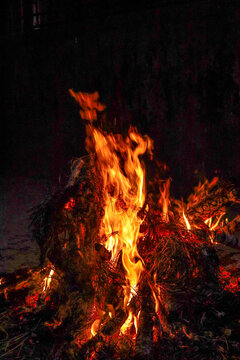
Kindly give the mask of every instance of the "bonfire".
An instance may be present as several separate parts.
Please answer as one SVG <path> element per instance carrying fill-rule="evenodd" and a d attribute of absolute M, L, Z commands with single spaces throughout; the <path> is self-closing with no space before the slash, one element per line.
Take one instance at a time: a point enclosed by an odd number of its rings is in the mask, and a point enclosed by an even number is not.
<path fill-rule="evenodd" d="M 221 265 L 215 248 L 218 242 L 237 247 L 240 232 L 239 191 L 233 184 L 218 178 L 200 183 L 186 202 L 170 198 L 170 180 L 166 175 L 166 166 L 153 161 L 153 142 L 147 135 L 143 136 L 131 126 L 126 136 L 107 132 L 97 125 L 105 107 L 100 101 L 98 93 L 88 94 L 70 90 L 71 95 L 79 105 L 81 118 L 86 122 L 86 148 L 89 154 L 73 161 L 71 175 L 65 188 L 52 195 L 31 211 L 30 224 L 33 240 L 38 242 L 41 252 L 40 267 L 32 269 L 23 269 L 11 274 L 3 274 L 0 281 L 1 301 L 1 313 L 0 336 L 1 359 L 152 359 L 240 359 L 240 295 L 239 291 L 240 275 L 237 271 L 229 272 Z M 153 173 L 147 177 L 144 160 L 155 164 Z"/>

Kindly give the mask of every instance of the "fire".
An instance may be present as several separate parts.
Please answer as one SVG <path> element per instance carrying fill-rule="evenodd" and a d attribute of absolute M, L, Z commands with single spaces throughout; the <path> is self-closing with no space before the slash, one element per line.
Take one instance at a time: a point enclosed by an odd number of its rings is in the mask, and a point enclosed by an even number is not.
<path fill-rule="evenodd" d="M 191 226 L 183 210 L 183 217 L 186 224 L 187 229 L 190 230 L 191 230 Z"/>
<path fill-rule="evenodd" d="M 212 217 L 207 219 L 205 222 L 206 226 L 207 224 L 208 226 L 210 230 L 210 231 L 214 231 L 218 226 L 220 222 L 220 221 L 225 213 L 224 212 L 218 216 L 215 220 L 215 223 L 213 223 L 213 219 Z"/>
<path fill-rule="evenodd" d="M 43 289 L 42 291 L 44 295 L 49 288 L 51 283 L 52 277 L 54 273 L 54 271 L 55 270 L 51 269 L 49 274 L 48 276 L 44 278 L 43 285 Z"/>
<path fill-rule="evenodd" d="M 98 329 L 101 323 L 101 319 L 96 319 L 93 323 L 91 327 L 91 332 L 94 337 L 97 333 L 98 331 Z"/>
<path fill-rule="evenodd" d="M 69 91 L 72 96 L 74 97 L 81 107 L 80 114 L 82 118 L 87 120 L 92 121 L 97 119 L 97 111 L 103 111 L 106 107 L 105 105 L 100 103 L 99 100 L 99 94 L 97 91 L 91 94 L 87 93 L 83 93 L 81 92 L 75 93 L 71 88 Z"/>
<path fill-rule="evenodd" d="M 111 260 L 114 264 L 122 251 L 122 262 L 126 271 L 126 285 L 124 290 L 125 296 L 124 305 L 127 307 L 135 293 L 141 273 L 143 269 L 143 263 L 137 249 L 137 244 L 140 233 L 140 226 L 143 220 L 139 218 L 138 213 L 145 201 L 145 174 L 144 167 L 139 158 L 140 155 L 144 154 L 147 150 L 151 152 L 152 144 L 150 138 L 140 136 L 134 128 L 130 128 L 128 135 L 126 139 L 109 134 L 105 134 L 99 130 L 91 127 L 91 134 L 97 156 L 97 166 L 101 174 L 103 181 L 103 198 L 105 205 L 105 211 L 100 230 L 100 238 L 108 238 L 104 245 L 112 254 Z"/>
<path fill-rule="evenodd" d="M 166 183 L 163 184 L 162 189 L 160 189 L 160 197 L 158 203 L 162 208 L 162 216 L 164 221 L 169 222 L 169 216 L 168 212 L 170 204 L 170 179 L 168 179 Z"/>
<path fill-rule="evenodd" d="M 64 208 L 65 209 L 69 211 L 70 211 L 74 208 L 75 204 L 75 200 L 71 198 L 65 205 Z"/>
<path fill-rule="evenodd" d="M 145 180 L 145 171 L 143 163 L 140 159 L 140 156 L 147 152 L 151 153 L 153 146 L 152 140 L 147 136 L 141 136 L 134 127 L 130 127 L 127 137 L 124 139 L 121 135 L 107 134 L 101 130 L 96 128 L 90 123 L 86 127 L 87 137 L 86 143 L 88 152 L 93 150 L 96 154 L 96 166 L 101 175 L 103 187 L 104 215 L 102 221 L 100 231 L 100 236 L 106 249 L 111 252 L 111 262 L 115 265 L 120 255 L 122 258 L 122 262 L 126 272 L 126 284 L 124 287 L 124 307 L 127 308 L 132 298 L 135 294 L 144 265 L 137 249 L 137 245 L 140 234 L 140 226 L 143 221 L 138 215 L 139 210 L 143 207 L 146 195 Z M 79 103 L 83 109 L 90 109 L 93 95 L 88 100 L 86 94 L 74 93 L 71 89 L 71 94 Z M 101 112 L 105 106 L 101 106 L 98 100 L 98 95 L 94 94 L 94 101 L 97 105 L 92 109 L 98 108 Z M 132 316 L 130 312 L 126 323 L 132 323 Z M 96 113 L 93 111 L 91 121 L 96 120 Z M 89 113 L 85 114 L 81 113 L 81 115 L 89 120 Z"/>
<path fill-rule="evenodd" d="M 81 108 L 80 113 L 82 118 L 88 120 L 86 127 L 86 148 L 90 155 L 93 166 L 101 177 L 102 201 L 104 210 L 98 235 L 101 243 L 111 254 L 111 266 L 116 268 L 120 259 L 125 270 L 125 283 L 123 287 L 124 300 L 123 307 L 127 315 L 127 319 L 120 328 L 120 334 L 125 334 L 130 328 L 135 327 L 135 335 L 138 330 L 139 315 L 141 310 L 138 309 L 138 316 L 133 308 L 132 301 L 138 293 L 138 287 L 143 271 L 148 268 L 138 250 L 139 237 L 144 235 L 140 233 L 140 227 L 144 220 L 139 214 L 141 209 L 145 209 L 147 214 L 149 206 L 145 204 L 146 196 L 145 169 L 141 156 L 147 152 L 152 155 L 153 143 L 149 137 L 140 135 L 136 129 L 131 126 L 126 137 L 105 132 L 93 124 L 97 119 L 98 112 L 104 111 L 105 107 L 99 100 L 98 91 L 92 94 L 70 91 L 71 94 L 79 104 Z M 170 201 L 170 178 L 166 181 L 160 181 L 158 206 L 161 210 L 160 216 L 167 230 L 172 221 L 184 224 L 188 230 L 192 230 L 190 237 L 194 238 L 196 229 L 204 228 L 203 221 L 208 229 L 209 238 L 213 240 L 215 236 L 214 230 L 218 227 L 223 214 L 216 213 L 215 217 L 206 220 L 207 216 L 213 214 L 217 205 L 211 200 L 212 192 L 215 188 L 219 178 L 214 178 L 212 182 L 205 181 L 194 189 L 194 194 L 189 197 L 187 203 L 175 200 Z M 159 285 L 155 278 L 154 285 L 149 284 L 155 304 L 155 312 L 165 328 L 164 319 L 161 314 L 162 310 L 162 296 Z M 92 322 L 91 333 L 93 337 L 101 331 L 103 316 L 99 316 Z M 71 210 L 75 204 L 73 198 L 65 206 L 65 210 Z M 202 201 L 209 196 L 208 211 L 203 209 Z M 107 311 L 110 320 L 115 317 L 114 311 Z M 196 210 L 197 214 L 204 213 L 199 223 L 199 218 L 192 209 Z M 77 236 L 79 250 L 81 246 L 80 241 Z M 178 271 L 175 278 L 179 279 L 180 275 Z"/>
<path fill-rule="evenodd" d="M 5 315 L 11 332 L 14 324 L 21 320 L 24 329 L 34 328 L 29 343 L 34 344 L 35 330 L 40 329 L 39 335 L 41 340 L 43 330 L 38 321 L 43 321 L 48 333 L 56 340 L 51 351 L 52 357 L 97 358 L 155 358 L 162 349 L 171 357 L 176 348 L 186 349 L 186 357 L 184 352 L 179 353 L 182 358 L 188 358 L 195 341 L 201 338 L 203 345 L 198 345 L 200 357 L 206 341 L 205 331 L 210 324 L 205 317 L 208 312 L 213 320 L 228 311 L 222 300 L 234 299 L 221 290 L 231 291 L 238 296 L 240 284 L 239 269 L 232 267 L 219 267 L 218 256 L 212 245 L 234 240 L 234 247 L 239 239 L 235 235 L 239 229 L 239 214 L 234 218 L 235 207 L 227 207 L 239 201 L 239 194 L 232 184 L 226 183 L 215 178 L 210 184 L 207 180 L 197 186 L 186 202 L 170 198 L 170 179 L 166 180 L 166 165 L 156 164 L 161 172 L 151 178 L 147 196 L 145 172 L 142 156 L 147 153 L 152 154 L 153 142 L 149 137 L 140 135 L 132 126 L 125 137 L 106 132 L 94 125 L 99 113 L 106 108 L 99 100 L 99 94 L 74 93 L 71 89 L 71 94 L 81 106 L 81 117 L 87 120 L 86 131 L 86 146 L 89 156 L 74 161 L 71 177 L 63 192 L 55 194 L 46 204 L 37 207 L 33 214 L 32 223 L 34 234 L 41 248 L 41 268 L 0 277 L 0 294 L 11 307 L 11 312 L 2 312 L 3 331 L 8 342 L 12 341 L 12 346 L 6 354 L 21 346 L 17 358 L 24 343 L 15 345 L 18 331 L 11 341 L 5 329 Z M 224 326 L 224 337 L 220 337 L 218 328 L 213 325 L 215 349 L 211 348 L 212 353 L 219 355 L 219 342 L 225 341 L 231 329 Z M 233 330 L 237 329 L 236 322 L 231 321 Z M 204 335 L 196 336 L 195 329 Z M 170 353 L 165 351 L 169 345 Z M 38 322 L 33 328 L 34 320 Z M 28 343 L 25 350 L 29 351 Z"/>

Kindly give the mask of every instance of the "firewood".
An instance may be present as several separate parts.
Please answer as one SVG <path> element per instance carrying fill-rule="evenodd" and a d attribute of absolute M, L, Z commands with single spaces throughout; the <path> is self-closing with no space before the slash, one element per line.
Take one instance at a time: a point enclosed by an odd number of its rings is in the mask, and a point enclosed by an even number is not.
<path fill-rule="evenodd" d="M 239 193 L 232 184 L 228 184 L 223 182 L 219 182 L 214 187 L 205 198 L 204 198 L 198 203 L 194 206 L 189 209 L 186 214 L 188 218 L 202 218 L 204 221 L 209 218 L 218 215 L 223 212 L 226 208 L 227 204 L 234 202 L 239 202 Z"/>
<path fill-rule="evenodd" d="M 240 248 L 240 233 L 236 234 L 229 234 L 223 231 L 221 232 L 216 234 L 215 239 L 216 242 L 229 246 L 235 248 Z"/>
<path fill-rule="evenodd" d="M 139 295 L 141 300 L 141 311 L 139 321 L 138 333 L 137 333 L 135 349 L 135 359 L 144 360 L 148 359 L 152 359 L 152 355 L 153 333 L 153 323 L 154 307 L 153 300 L 150 288 L 145 278 L 142 283 L 139 291 Z"/>
<path fill-rule="evenodd" d="M 111 319 L 102 327 L 101 332 L 104 336 L 110 336 L 114 334 L 118 331 L 119 331 L 122 325 L 123 325 L 127 318 L 127 315 L 125 311 L 121 309 L 120 309 L 116 311 L 114 318 Z"/>

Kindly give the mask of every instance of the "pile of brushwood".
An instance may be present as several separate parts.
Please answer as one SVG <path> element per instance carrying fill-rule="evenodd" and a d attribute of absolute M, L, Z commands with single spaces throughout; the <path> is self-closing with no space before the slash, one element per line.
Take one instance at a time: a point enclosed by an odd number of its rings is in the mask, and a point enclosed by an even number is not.
<path fill-rule="evenodd" d="M 36 269 L 24 269 L 13 274 L 2 274 L 0 289 L 0 359 L 138 359 L 240 359 L 240 295 L 239 288 L 232 292 L 220 281 L 218 256 L 211 242 L 209 227 L 204 223 L 207 218 L 219 215 L 223 210 L 236 215 L 236 204 L 239 199 L 239 194 L 231 184 L 220 182 L 211 187 L 202 200 L 186 210 L 186 216 L 198 226 L 189 231 L 179 220 L 179 212 L 175 211 L 174 202 L 169 212 L 168 222 L 163 218 L 153 183 L 148 194 L 145 205 L 139 212 L 139 216 L 144 220 L 141 226 L 141 237 L 138 244 L 138 251 L 144 263 L 144 268 L 136 294 L 128 306 L 134 314 L 139 315 L 139 328 L 136 336 L 133 328 L 122 334 L 118 333 L 128 316 L 124 303 L 123 287 L 126 281 L 120 253 L 118 259 L 114 264 L 110 261 L 111 255 L 103 245 L 105 239 L 99 238 L 99 229 L 104 210 L 101 179 L 94 165 L 93 155 L 76 161 L 68 185 L 60 192 L 53 195 L 32 211 L 31 218 L 31 226 L 33 237 L 38 243 L 41 250 L 41 265 Z M 233 216 L 231 225 L 227 225 L 214 235 L 219 242 L 234 235 L 239 228 L 239 216 Z M 97 325 L 92 336 L 91 329 L 93 323 Z"/>

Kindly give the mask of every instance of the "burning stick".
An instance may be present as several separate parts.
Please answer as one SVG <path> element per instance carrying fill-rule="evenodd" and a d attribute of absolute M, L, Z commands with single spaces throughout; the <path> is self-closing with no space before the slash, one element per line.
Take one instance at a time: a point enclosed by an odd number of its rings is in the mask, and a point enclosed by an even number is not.
<path fill-rule="evenodd" d="M 116 313 L 114 318 L 111 319 L 102 327 L 101 332 L 104 336 L 110 336 L 114 334 L 118 331 L 119 331 L 122 325 L 123 325 L 127 318 L 127 316 L 126 312 L 121 309 L 119 309 Z"/>

